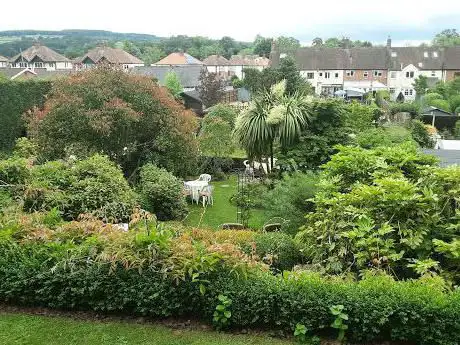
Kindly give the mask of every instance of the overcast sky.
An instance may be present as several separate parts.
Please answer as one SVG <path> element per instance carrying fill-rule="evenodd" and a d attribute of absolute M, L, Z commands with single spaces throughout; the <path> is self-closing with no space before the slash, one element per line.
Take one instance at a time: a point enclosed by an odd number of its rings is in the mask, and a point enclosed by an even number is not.
<path fill-rule="evenodd" d="M 182 34 L 192 36 L 197 35 L 219 38 L 225 35 L 244 41 L 252 41 L 257 34 L 265 36 L 294 36 L 304 44 L 309 44 L 314 37 L 348 36 L 353 39 L 369 40 L 375 43 L 383 43 L 388 35 L 401 45 L 407 42 L 419 43 L 432 38 L 434 34 L 446 28 L 460 28 L 460 1 L 452 0 L 385 0 L 381 1 L 363 0 L 302 0 L 270 0 L 233 0 L 229 1 L 197 0 L 177 0 L 173 1 L 151 0 L 122 1 L 116 0 L 81 0 L 77 1 L 51 0 L 39 2 L 35 0 L 22 0 L 18 2 L 1 0 L 0 11 L 9 15 L 1 15 L 0 30 L 32 29 L 49 30 L 74 29 L 98 29 L 125 32 L 145 33 L 166 36 Z"/>

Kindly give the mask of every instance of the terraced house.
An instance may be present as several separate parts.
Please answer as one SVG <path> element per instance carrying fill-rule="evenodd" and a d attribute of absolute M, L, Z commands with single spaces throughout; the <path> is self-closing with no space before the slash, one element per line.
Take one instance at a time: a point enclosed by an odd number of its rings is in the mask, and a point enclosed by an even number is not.
<path fill-rule="evenodd" d="M 385 47 L 357 48 L 344 49 L 340 48 L 310 47 L 301 48 L 296 51 L 294 58 L 302 74 L 312 85 L 318 95 L 331 96 L 339 90 L 355 90 L 365 92 L 383 90 L 388 90 L 393 99 L 413 100 L 417 96 L 413 86 L 415 79 L 422 75 L 428 78 L 429 85 L 433 85 L 439 81 L 448 81 L 460 76 L 460 47 L 441 48 L 437 47 L 392 47 L 390 38 Z M 283 57 L 274 45 L 271 55 L 271 64 L 276 67 Z"/>

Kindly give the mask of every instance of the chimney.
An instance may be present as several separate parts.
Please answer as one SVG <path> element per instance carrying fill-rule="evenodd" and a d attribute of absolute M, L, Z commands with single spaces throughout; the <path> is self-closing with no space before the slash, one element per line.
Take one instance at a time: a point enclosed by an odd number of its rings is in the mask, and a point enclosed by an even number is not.
<path fill-rule="evenodd" d="M 388 36 L 387 41 L 387 45 L 386 43 L 387 48 L 391 48 L 392 41 L 390 36 Z"/>

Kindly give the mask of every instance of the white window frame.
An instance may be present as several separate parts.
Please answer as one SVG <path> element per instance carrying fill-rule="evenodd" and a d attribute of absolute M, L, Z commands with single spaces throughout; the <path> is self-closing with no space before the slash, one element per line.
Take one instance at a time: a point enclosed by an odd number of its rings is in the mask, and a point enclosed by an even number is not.
<path fill-rule="evenodd" d="M 355 73 L 355 71 L 353 70 L 347 70 L 346 72 L 346 76 L 349 77 L 353 77 Z"/>
<path fill-rule="evenodd" d="M 307 79 L 314 79 L 314 72 L 307 72 Z"/>
<path fill-rule="evenodd" d="M 397 52 L 393 51 L 391 53 L 392 58 L 393 57 L 397 57 Z"/>
<path fill-rule="evenodd" d="M 424 57 L 427 58 L 429 57 L 429 53 L 425 51 L 424 53 Z"/>
<path fill-rule="evenodd" d="M 35 62 L 34 64 L 34 68 L 44 68 L 44 66 L 43 62 Z"/>
<path fill-rule="evenodd" d="M 383 74 L 381 70 L 374 70 L 374 74 L 373 72 L 374 77 L 381 77 Z"/>
<path fill-rule="evenodd" d="M 431 71 L 431 76 L 434 77 L 436 76 L 436 71 Z"/>
<path fill-rule="evenodd" d="M 334 76 L 335 78 L 339 78 L 339 73 L 337 72 L 335 72 Z"/>
<path fill-rule="evenodd" d="M 406 71 L 406 78 L 409 79 L 413 79 L 415 76 L 415 72 L 413 71 Z"/>
<path fill-rule="evenodd" d="M 369 71 L 364 71 L 363 74 L 363 78 L 366 78 L 366 80 L 369 76 Z"/>
<path fill-rule="evenodd" d="M 396 91 L 396 89 L 394 88 L 390 88 L 389 90 L 390 94 L 394 94 Z"/>
<path fill-rule="evenodd" d="M 23 68 L 27 68 L 28 67 L 28 63 L 26 62 L 19 62 L 19 67 Z"/>
<path fill-rule="evenodd" d="M 437 53 L 436 51 L 432 53 L 433 57 L 436 58 L 438 57 L 438 51 Z"/>
<path fill-rule="evenodd" d="M 330 79 L 330 72 L 325 72 L 324 75 L 325 80 L 326 79 Z"/>
<path fill-rule="evenodd" d="M 396 79 L 397 77 L 397 72 L 395 71 L 391 71 L 390 74 L 390 79 Z"/>

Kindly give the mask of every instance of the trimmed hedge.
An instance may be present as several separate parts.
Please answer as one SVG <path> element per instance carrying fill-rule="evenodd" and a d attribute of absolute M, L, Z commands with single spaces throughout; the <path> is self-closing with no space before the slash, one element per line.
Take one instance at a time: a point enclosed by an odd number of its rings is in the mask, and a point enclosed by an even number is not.
<path fill-rule="evenodd" d="M 344 305 L 349 316 L 347 336 L 351 341 L 402 340 L 420 344 L 459 344 L 460 337 L 460 291 L 445 293 L 433 283 L 437 280 L 396 282 L 385 276 L 369 277 L 358 283 L 322 278 L 316 275 L 287 273 L 282 276 L 274 276 L 267 272 L 254 272 L 246 279 L 238 279 L 223 269 L 200 277 L 209 281 L 205 294 L 201 296 L 199 286 L 187 279 L 176 282 L 166 277 L 159 267 L 151 266 L 142 270 L 122 268 L 121 264 L 116 268 L 84 259 L 72 265 L 57 264 L 66 245 L 20 244 L 5 240 L 0 243 L 0 300 L 10 303 L 68 309 L 131 313 L 159 317 L 193 315 L 210 320 L 217 304 L 217 296 L 222 293 L 232 300 L 230 323 L 232 327 L 266 327 L 292 331 L 297 323 L 303 324 L 313 333 L 327 331 L 333 319 L 328 307 L 338 304 Z M 82 258 L 86 253 L 82 250 Z"/>
<path fill-rule="evenodd" d="M 40 108 L 43 106 L 46 96 L 51 90 L 51 82 L 43 80 L 29 80 L 27 81 L 8 81 L 0 82 L 0 145 L 0 151 L 8 151 L 13 148 L 15 140 L 25 134 L 25 125 L 23 119 L 23 115 L 26 111 L 31 109 L 36 106 Z"/>

